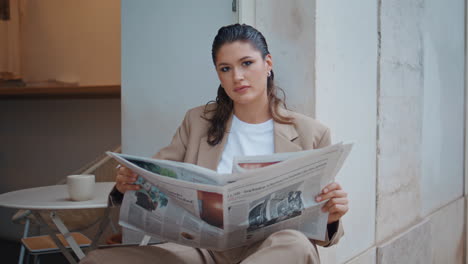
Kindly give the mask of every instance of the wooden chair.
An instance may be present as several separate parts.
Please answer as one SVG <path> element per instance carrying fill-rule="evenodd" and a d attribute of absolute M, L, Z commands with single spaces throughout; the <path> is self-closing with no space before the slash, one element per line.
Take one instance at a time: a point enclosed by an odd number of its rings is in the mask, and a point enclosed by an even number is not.
<path fill-rule="evenodd" d="M 34 256 L 33 264 L 40 264 L 40 255 L 55 253 L 59 253 L 60 251 L 58 247 L 49 235 L 44 235 L 42 236 L 37 236 L 22 238 L 21 240 L 22 244 L 26 249 L 26 263 L 29 263 L 29 257 L 30 255 Z M 87 237 L 81 233 L 74 232 L 70 234 L 81 248 L 89 247 L 91 245 L 92 241 Z M 57 237 L 63 244 L 66 248 L 70 248 L 69 244 L 65 239 L 62 234 L 58 234 Z"/>

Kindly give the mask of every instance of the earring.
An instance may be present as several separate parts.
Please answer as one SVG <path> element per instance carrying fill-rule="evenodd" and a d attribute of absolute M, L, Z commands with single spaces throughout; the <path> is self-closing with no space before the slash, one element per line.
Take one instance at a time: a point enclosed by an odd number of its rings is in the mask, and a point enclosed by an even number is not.
<path fill-rule="evenodd" d="M 271 71 L 269 71 L 267 75 L 267 77 L 271 77 Z"/>

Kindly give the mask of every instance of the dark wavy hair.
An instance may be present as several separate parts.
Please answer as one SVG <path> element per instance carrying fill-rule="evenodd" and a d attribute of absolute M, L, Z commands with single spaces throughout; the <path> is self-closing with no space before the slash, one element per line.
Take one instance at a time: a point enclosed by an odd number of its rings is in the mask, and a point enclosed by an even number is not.
<path fill-rule="evenodd" d="M 213 62 L 216 66 L 216 57 L 219 50 L 225 44 L 237 41 L 249 42 L 255 49 L 261 52 L 263 60 L 270 53 L 268 49 L 267 43 L 263 35 L 257 30 L 251 26 L 244 24 L 235 24 L 221 27 L 213 41 L 212 50 L 212 56 Z M 218 88 L 216 99 L 207 103 L 204 114 L 205 119 L 209 121 L 211 125 L 208 130 L 208 144 L 214 146 L 222 141 L 226 128 L 226 124 L 233 110 L 233 102 L 220 84 Z M 274 74 L 271 70 L 271 75 L 267 77 L 267 92 L 270 112 L 274 121 L 284 124 L 292 124 L 292 118 L 280 114 L 278 110 L 280 106 L 286 108 L 285 100 L 277 96 L 279 90 L 282 94 L 282 98 L 285 98 L 285 94 L 282 89 L 274 85 Z M 206 118 L 207 113 L 214 112 L 211 118 Z M 211 103 L 215 103 L 214 109 L 207 108 Z"/>

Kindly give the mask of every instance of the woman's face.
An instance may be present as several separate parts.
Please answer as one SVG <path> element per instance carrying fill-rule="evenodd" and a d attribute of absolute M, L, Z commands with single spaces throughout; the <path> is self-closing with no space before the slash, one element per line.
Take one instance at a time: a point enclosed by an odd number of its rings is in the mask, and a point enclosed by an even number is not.
<path fill-rule="evenodd" d="M 269 54 L 263 60 L 261 52 L 254 48 L 249 42 L 237 41 L 224 44 L 219 50 L 216 57 L 216 70 L 222 86 L 227 94 L 234 101 L 234 107 L 259 103 L 268 103 L 267 90 L 267 77 L 272 68 L 272 60 Z"/>

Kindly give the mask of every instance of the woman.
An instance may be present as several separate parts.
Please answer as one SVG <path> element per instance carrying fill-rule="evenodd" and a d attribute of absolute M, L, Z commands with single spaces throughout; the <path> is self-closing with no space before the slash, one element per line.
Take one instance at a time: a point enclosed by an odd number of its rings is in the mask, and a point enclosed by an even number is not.
<path fill-rule="evenodd" d="M 233 157 L 239 155 L 265 155 L 277 152 L 288 152 L 325 147 L 330 144 L 330 130 L 311 118 L 286 110 L 283 101 L 277 97 L 277 89 L 274 85 L 273 62 L 263 35 L 251 26 L 235 24 L 221 28 L 213 41 L 212 56 L 220 83 L 216 102 L 189 110 L 169 145 L 156 154 L 154 158 L 188 162 L 224 173 L 229 173 L 232 169 Z M 189 247 L 171 243 L 153 246 L 134 248 L 123 248 L 91 252 L 82 263 L 144 263 L 152 261 L 161 263 L 320 263 L 316 245 L 329 246 L 337 243 L 343 233 L 340 219 L 348 210 L 347 195 L 337 182 L 327 185 L 316 199 L 318 201 L 329 199 L 321 210 L 329 212 L 326 241 L 309 241 L 302 233 L 292 230 L 284 230 L 274 233 L 264 240 L 251 245 L 220 252 Z M 128 190 L 139 190 L 138 186 L 132 184 L 136 179 L 136 175 L 126 168 L 120 167 L 116 179 L 116 187 L 113 196 L 120 196 Z"/>

